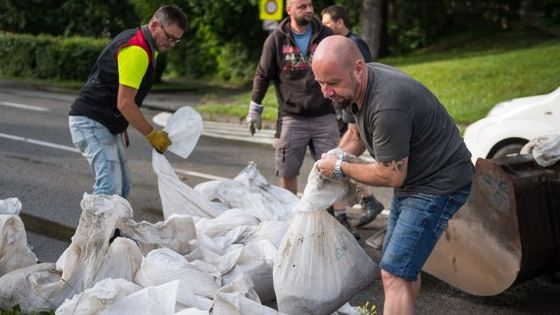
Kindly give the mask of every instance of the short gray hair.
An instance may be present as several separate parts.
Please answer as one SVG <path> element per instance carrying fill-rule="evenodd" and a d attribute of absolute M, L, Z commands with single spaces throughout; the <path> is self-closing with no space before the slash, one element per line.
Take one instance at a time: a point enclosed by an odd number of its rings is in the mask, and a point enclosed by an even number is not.
<path fill-rule="evenodd" d="M 172 25 L 170 24 L 175 24 L 185 32 L 187 28 L 187 16 L 179 6 L 173 5 L 163 5 L 153 14 L 152 20 L 156 20 L 165 26 Z"/>

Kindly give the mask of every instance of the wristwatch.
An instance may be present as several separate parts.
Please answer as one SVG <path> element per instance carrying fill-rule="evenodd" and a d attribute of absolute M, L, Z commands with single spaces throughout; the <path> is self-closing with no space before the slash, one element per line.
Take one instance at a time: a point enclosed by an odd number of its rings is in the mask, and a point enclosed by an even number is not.
<path fill-rule="evenodd" d="M 338 158 L 335 163 L 334 170 L 334 176 L 337 178 L 341 178 L 345 177 L 345 175 L 342 171 L 341 167 L 342 163 L 345 159 L 345 154 L 342 150 L 338 155 Z"/>

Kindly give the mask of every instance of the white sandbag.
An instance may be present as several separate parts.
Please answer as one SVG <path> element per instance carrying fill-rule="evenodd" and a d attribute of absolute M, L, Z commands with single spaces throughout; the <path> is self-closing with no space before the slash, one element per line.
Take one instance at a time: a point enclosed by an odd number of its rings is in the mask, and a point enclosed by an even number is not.
<path fill-rule="evenodd" d="M 186 259 L 193 264 L 197 261 L 202 261 L 215 267 L 219 272 L 219 277 L 215 277 L 218 281 L 223 274 L 227 273 L 234 268 L 238 261 L 243 251 L 244 246 L 240 244 L 233 244 L 227 248 L 227 251 L 223 255 L 217 254 L 214 251 L 203 248 L 198 248 L 194 250 L 190 254 L 185 256 Z M 222 283 L 221 279 L 219 283 Z"/>
<path fill-rule="evenodd" d="M 192 217 L 187 215 L 172 215 L 164 221 L 161 221 L 154 224 L 146 221 L 143 221 L 138 223 L 132 220 L 125 226 L 121 226 L 121 235 L 132 239 L 136 241 L 142 253 L 146 255 L 152 250 L 159 248 L 169 248 L 181 254 L 187 254 L 190 250 L 189 240 L 190 241 L 196 238 L 196 229 Z"/>
<path fill-rule="evenodd" d="M 22 205 L 19 199 L 14 197 L 15 198 L 9 198 L 2 200 L 0 200 L 0 214 L 10 214 L 19 215 L 20 211 L 21 211 Z"/>
<path fill-rule="evenodd" d="M 173 315 L 208 315 L 210 314 L 209 311 L 205 311 L 194 308 L 187 308 L 176 313 Z"/>
<path fill-rule="evenodd" d="M 291 314 L 330 314 L 346 303 L 351 298 L 374 280 L 374 263 L 359 245 L 350 232 L 345 229 L 334 217 L 324 210 L 331 204 L 351 197 L 351 193 L 355 191 L 348 179 L 321 178 L 314 164 L 302 198 L 295 211 L 294 217 L 278 251 L 274 264 L 273 277 L 279 311 Z M 356 157 L 348 157 L 357 161 Z"/>
<path fill-rule="evenodd" d="M 147 287 L 141 290 L 126 296 L 110 306 L 100 314 L 107 315 L 136 315 L 140 314 L 147 315 L 171 315 L 175 313 L 175 307 L 177 291 L 179 286 L 179 281 L 175 280 L 156 286 Z"/>
<path fill-rule="evenodd" d="M 88 289 L 81 293 L 74 296 L 70 299 L 66 300 L 55 312 L 56 315 L 72 315 L 76 314 L 85 315 L 94 315 L 100 313 L 116 302 L 124 297 L 129 295 L 142 289 L 142 287 L 129 281 L 122 279 L 106 279 L 99 282 L 93 287 Z"/>
<path fill-rule="evenodd" d="M 538 164 L 543 167 L 547 167 L 553 165 L 560 160 L 560 135 L 548 135 L 531 140 L 526 146 L 530 146 L 532 153 L 533 157 Z M 531 148 L 531 143 L 533 145 Z"/>
<path fill-rule="evenodd" d="M 21 219 L 18 215 L 4 214 L 0 214 L 0 276 L 14 270 L 32 265 L 37 263 L 37 257 L 28 246 L 25 228 Z"/>
<path fill-rule="evenodd" d="M 283 211 L 288 213 L 288 218 L 281 218 L 281 220 L 289 219 L 291 211 L 292 211 L 299 201 L 299 198 L 294 194 L 288 190 L 279 186 L 270 184 L 263 175 L 259 172 L 257 164 L 251 160 L 247 167 L 240 172 L 234 179 L 234 180 L 243 182 L 244 184 L 253 189 L 254 192 L 260 190 L 263 195 L 273 203 L 275 203 L 275 207 L 283 207 Z M 280 206 L 276 204 L 278 202 L 280 202 Z"/>
<path fill-rule="evenodd" d="M 221 288 L 217 291 L 214 298 L 213 315 L 286 315 L 261 304 L 259 299 L 253 288 L 253 284 L 250 277 L 243 274 L 233 281 L 232 283 Z"/>
<path fill-rule="evenodd" d="M 169 249 L 158 249 L 149 253 L 145 258 L 140 269 L 137 273 L 134 281 L 144 287 L 158 285 L 173 280 L 180 280 L 177 302 L 180 307 L 195 307 L 202 310 L 209 310 L 212 304 L 211 298 L 219 287 L 215 278 L 208 274 L 199 270 L 195 266 L 191 264 L 181 255 Z"/>
<path fill-rule="evenodd" d="M 255 226 L 259 224 L 259 220 L 252 214 L 244 210 L 240 209 L 230 209 L 221 214 L 217 217 L 204 224 L 201 228 L 197 229 L 200 233 L 203 233 L 210 237 L 214 237 L 225 234 L 236 227 L 241 226 Z"/>
<path fill-rule="evenodd" d="M 348 303 L 346 303 L 335 312 L 331 315 L 361 315 L 361 313 L 356 310 L 357 309 L 353 307 Z"/>
<path fill-rule="evenodd" d="M 246 238 L 239 241 L 242 244 L 247 244 L 254 241 L 259 240 L 267 240 L 271 242 L 276 248 L 279 248 L 282 240 L 289 226 L 289 222 L 283 221 L 262 221 L 255 230 L 253 234 L 249 235 Z"/>
<path fill-rule="evenodd" d="M 113 270 L 110 274 L 100 272 L 107 260 L 113 252 L 109 248 L 109 242 L 117 226 L 123 226 L 132 218 L 132 209 L 128 201 L 117 195 L 109 196 L 84 194 L 81 204 L 82 210 L 79 223 L 70 245 L 57 260 L 57 270 L 62 271 L 62 278 L 79 293 L 88 288 L 92 287 L 97 282 L 106 278 L 110 278 L 112 273 L 124 274 L 133 273 L 133 271 L 119 270 Z M 124 261 L 130 260 L 119 267 L 126 269 L 136 265 L 139 258 L 139 248 L 136 255 L 128 255 L 130 251 L 126 252 L 128 256 L 123 256 Z"/>
<path fill-rule="evenodd" d="M 210 242 L 213 244 L 212 247 L 207 248 L 214 248 L 218 250 L 217 254 L 218 253 L 225 253 L 230 246 L 234 244 L 239 243 L 246 239 L 255 233 L 255 230 L 258 228 L 255 226 L 239 226 L 230 230 L 224 234 L 206 240 L 206 242 L 199 242 L 200 246 L 208 246 Z M 203 234 L 199 234 L 198 242 L 204 240 L 206 236 Z"/>
<path fill-rule="evenodd" d="M 162 204 L 163 213 L 165 220 L 174 214 L 180 214 L 212 218 L 217 217 L 223 210 L 224 208 L 218 207 L 199 194 L 186 184 L 179 179 L 171 165 L 163 154 L 159 154 L 157 151 L 153 150 L 152 155 L 152 167 L 158 178 L 158 187 Z"/>
<path fill-rule="evenodd" d="M 61 274 L 57 272 L 55 263 L 42 263 L 15 270 L 0 277 L 0 309 L 10 309 L 16 305 L 20 305 L 22 313 L 26 314 L 34 312 L 47 311 L 58 308 L 66 298 L 69 298 L 76 293 L 72 288 L 61 280 Z"/>
<path fill-rule="evenodd" d="M 241 275 L 245 274 L 251 277 L 254 289 L 258 295 L 261 302 L 270 302 L 276 299 L 274 291 L 272 270 L 275 257 L 277 253 L 277 249 L 269 240 L 259 240 L 248 243 L 244 248 L 238 259 L 234 268 L 229 272 L 222 276 L 222 284 L 226 285 L 232 282 Z"/>
<path fill-rule="evenodd" d="M 167 133 L 172 142 L 171 146 L 167 149 L 170 151 L 185 159 L 190 155 L 197 143 L 202 132 L 203 126 L 202 118 L 196 110 L 189 106 L 185 106 L 177 110 L 168 120 L 164 129 Z"/>
<path fill-rule="evenodd" d="M 98 269 L 94 282 L 95 283 L 103 279 L 111 278 L 116 279 L 118 278 L 130 281 L 134 279 L 136 273 L 139 269 L 143 260 L 143 256 L 137 245 L 133 240 L 117 236 L 109 246 L 103 262 Z"/>
<path fill-rule="evenodd" d="M 220 180 L 203 183 L 196 186 L 194 190 L 198 191 L 209 200 L 219 200 L 228 208 L 237 208 L 242 209 L 252 214 L 261 221 L 272 220 L 281 220 L 286 221 L 290 219 L 292 210 L 299 200 L 297 196 L 286 190 L 280 187 L 269 184 L 258 170 L 257 166 L 254 162 L 250 162 L 248 166 L 244 169 L 232 180 Z"/>
<path fill-rule="evenodd" d="M 215 194 L 216 187 L 223 181 L 221 180 L 211 180 L 203 182 L 202 182 L 194 186 L 193 189 L 200 194 L 210 201 L 219 201 L 219 200 Z"/>

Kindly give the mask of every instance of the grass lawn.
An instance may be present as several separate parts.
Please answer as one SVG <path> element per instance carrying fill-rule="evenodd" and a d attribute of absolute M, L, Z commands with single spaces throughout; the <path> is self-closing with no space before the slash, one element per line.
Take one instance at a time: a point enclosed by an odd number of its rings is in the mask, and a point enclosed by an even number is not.
<path fill-rule="evenodd" d="M 454 37 L 435 46 L 406 55 L 387 58 L 379 61 L 396 67 L 409 74 L 432 90 L 446 107 L 459 126 L 465 126 L 485 116 L 490 109 L 498 102 L 518 97 L 548 93 L 560 85 L 560 39 L 531 33 L 519 32 L 486 34 L 471 34 Z M 211 119 L 219 115 L 233 116 L 240 119 L 246 115 L 251 93 L 249 89 L 226 99 L 210 94 L 202 105 L 197 108 L 205 118 Z M 263 119 L 270 122 L 276 121 L 277 108 L 274 89 L 271 85 L 263 102 L 265 108 Z"/>

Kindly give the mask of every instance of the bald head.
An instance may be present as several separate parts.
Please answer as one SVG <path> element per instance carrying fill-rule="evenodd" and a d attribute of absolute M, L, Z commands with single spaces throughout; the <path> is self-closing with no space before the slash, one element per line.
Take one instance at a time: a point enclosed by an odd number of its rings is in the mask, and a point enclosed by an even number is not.
<path fill-rule="evenodd" d="M 334 35 L 325 38 L 320 42 L 313 55 L 312 62 L 312 68 L 316 81 L 320 84 L 324 97 L 331 99 L 335 105 L 343 108 L 354 102 L 361 103 L 360 95 L 367 83 L 367 73 L 364 59 L 357 46 L 353 41 L 343 36 L 338 35 Z"/>
<path fill-rule="evenodd" d="M 337 35 L 333 35 L 322 40 L 319 44 L 314 53 L 312 61 L 313 65 L 321 63 L 322 64 L 324 63 L 332 65 L 336 65 L 344 68 L 353 66 L 356 61 L 363 58 L 356 44 L 350 39 L 344 36 Z"/>

